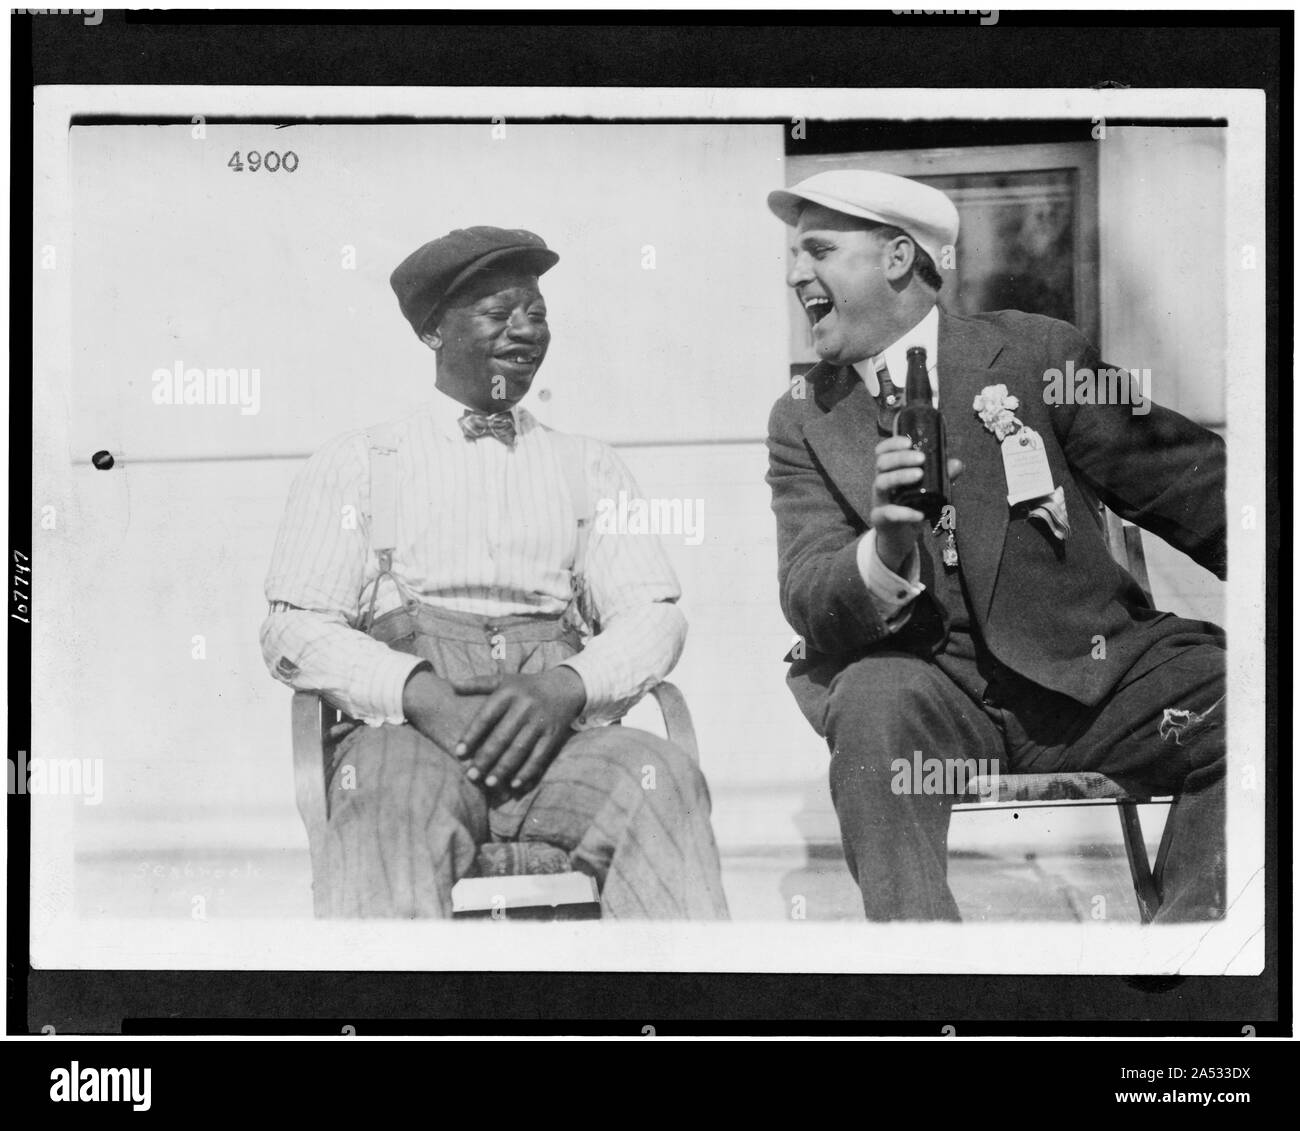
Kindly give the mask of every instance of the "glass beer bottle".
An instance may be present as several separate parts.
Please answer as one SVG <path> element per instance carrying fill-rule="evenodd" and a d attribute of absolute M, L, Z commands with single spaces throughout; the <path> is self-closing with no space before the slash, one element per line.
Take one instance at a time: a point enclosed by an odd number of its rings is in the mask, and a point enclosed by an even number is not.
<path fill-rule="evenodd" d="M 894 502 L 922 512 L 931 523 L 938 520 L 943 507 L 947 502 L 950 489 L 946 450 L 946 436 L 943 418 L 933 404 L 925 348 L 917 346 L 907 349 L 906 401 L 895 422 L 894 435 L 909 435 L 914 450 L 922 451 L 925 456 L 921 480 L 897 489 Z"/>

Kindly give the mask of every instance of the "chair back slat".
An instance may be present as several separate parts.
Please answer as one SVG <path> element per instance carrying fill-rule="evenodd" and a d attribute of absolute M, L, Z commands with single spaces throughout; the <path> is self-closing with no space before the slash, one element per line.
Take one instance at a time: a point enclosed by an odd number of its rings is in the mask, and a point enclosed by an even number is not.
<path fill-rule="evenodd" d="M 1127 569 L 1140 586 L 1148 601 L 1152 600 L 1151 588 L 1146 563 L 1141 530 L 1134 525 L 1124 525 L 1123 535 L 1127 557 Z"/>
<path fill-rule="evenodd" d="M 1125 522 L 1096 497 L 1082 482 L 1079 486 L 1087 502 L 1090 512 L 1099 523 L 1112 559 L 1129 573 L 1140 586 L 1148 601 L 1153 601 L 1140 528 Z"/>

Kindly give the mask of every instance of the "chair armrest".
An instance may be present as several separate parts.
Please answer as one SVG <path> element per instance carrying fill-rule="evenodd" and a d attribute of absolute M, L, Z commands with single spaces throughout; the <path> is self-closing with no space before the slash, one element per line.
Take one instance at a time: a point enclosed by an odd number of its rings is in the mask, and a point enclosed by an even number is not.
<path fill-rule="evenodd" d="M 292 719 L 295 797 L 298 809 L 307 831 L 309 844 L 313 848 L 322 842 L 327 819 L 321 728 L 322 699 L 317 693 L 297 690 L 292 697 Z"/>
<path fill-rule="evenodd" d="M 668 740 L 685 752 L 695 764 L 699 765 L 699 750 L 692 719 L 684 696 L 675 685 L 667 681 L 662 681 L 651 690 L 650 694 L 655 698 L 662 713 Z"/>

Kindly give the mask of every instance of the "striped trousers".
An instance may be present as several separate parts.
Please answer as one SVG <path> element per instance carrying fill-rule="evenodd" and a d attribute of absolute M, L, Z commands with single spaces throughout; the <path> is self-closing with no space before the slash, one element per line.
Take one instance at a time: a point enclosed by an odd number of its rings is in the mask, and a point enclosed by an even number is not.
<path fill-rule="evenodd" d="M 706 783 L 696 764 L 677 747 L 649 733 L 620 725 L 574 732 L 536 786 L 520 796 L 499 796 L 468 780 L 462 763 L 408 725 L 376 727 L 358 726 L 343 737 L 333 753 L 327 829 L 326 914 L 338 917 L 448 917 L 451 913 L 451 888 L 472 866 L 479 846 L 489 841 L 543 841 L 567 851 L 573 867 L 594 877 L 601 891 L 602 917 L 629 919 L 722 919 L 727 917 Z M 481 619 L 424 608 L 376 625 L 375 635 L 404 650 L 424 656 L 444 678 L 502 670 L 528 672 L 544 670 L 574 652 L 574 640 L 555 623 L 515 618 L 487 624 Z"/>

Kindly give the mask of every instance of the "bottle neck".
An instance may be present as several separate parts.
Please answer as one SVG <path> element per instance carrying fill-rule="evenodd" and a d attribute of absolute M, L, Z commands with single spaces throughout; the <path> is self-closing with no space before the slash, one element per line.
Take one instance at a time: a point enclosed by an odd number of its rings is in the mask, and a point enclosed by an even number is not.
<path fill-rule="evenodd" d="M 908 351 L 908 364 L 905 391 L 907 404 L 923 403 L 931 406 L 933 399 L 925 352 L 923 348 L 917 347 Z"/>

